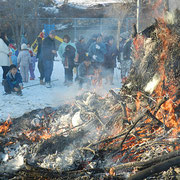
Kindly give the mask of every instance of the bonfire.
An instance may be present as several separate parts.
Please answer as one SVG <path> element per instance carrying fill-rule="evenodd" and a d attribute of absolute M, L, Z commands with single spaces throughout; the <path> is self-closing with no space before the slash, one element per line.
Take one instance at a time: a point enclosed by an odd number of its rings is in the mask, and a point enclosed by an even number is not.
<path fill-rule="evenodd" d="M 0 158 L 0 176 L 9 179 L 129 179 L 171 179 L 180 177 L 180 115 L 179 111 L 180 107 L 180 93 L 179 89 L 180 73 L 180 34 L 179 25 L 180 13 L 177 9 L 171 17 L 168 16 L 164 19 L 157 19 L 155 23 L 140 33 L 136 34 L 133 39 L 133 66 L 127 79 L 120 91 L 114 90 L 110 90 L 108 94 L 102 97 L 93 92 L 86 92 L 78 97 L 72 102 L 56 108 L 49 108 L 35 110 L 20 117 L 6 122 L 0 126 L 0 143 L 1 147 Z"/>

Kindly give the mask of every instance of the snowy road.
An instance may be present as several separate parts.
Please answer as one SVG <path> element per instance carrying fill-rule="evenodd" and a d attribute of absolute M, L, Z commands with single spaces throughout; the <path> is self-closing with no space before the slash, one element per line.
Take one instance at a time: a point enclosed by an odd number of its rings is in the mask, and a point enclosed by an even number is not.
<path fill-rule="evenodd" d="M 5 121 L 8 117 L 9 116 L 15 118 L 13 117 L 18 117 L 22 115 L 26 112 L 28 112 L 35 109 L 49 107 L 47 106 L 56 107 L 66 102 L 72 101 L 73 98 L 77 95 L 81 93 L 83 93 L 78 91 L 78 87 L 76 84 L 70 87 L 65 87 L 63 86 L 64 76 L 62 64 L 59 62 L 55 62 L 54 65 L 54 69 L 52 77 L 52 80 L 58 79 L 59 80 L 52 83 L 53 87 L 50 89 L 46 88 L 45 86 L 39 85 L 23 89 L 23 96 L 21 97 L 14 94 L 8 95 L 3 95 L 4 91 L 4 87 L 0 84 L 0 121 Z M 120 83 L 118 80 L 119 78 L 118 71 L 114 73 L 116 78 L 115 82 L 115 86 L 111 87 L 108 87 L 99 89 L 99 92 L 105 94 L 111 88 L 120 87 Z M 39 73 L 37 68 L 36 67 L 35 76 L 36 74 L 36 79 L 25 84 L 24 83 L 24 87 L 35 84 L 39 83 Z M 2 82 L 2 70 L 0 66 L 0 82 Z"/>

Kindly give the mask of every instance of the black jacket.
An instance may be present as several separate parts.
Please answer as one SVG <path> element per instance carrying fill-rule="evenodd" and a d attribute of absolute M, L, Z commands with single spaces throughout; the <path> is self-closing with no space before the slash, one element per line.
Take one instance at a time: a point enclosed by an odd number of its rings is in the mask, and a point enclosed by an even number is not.
<path fill-rule="evenodd" d="M 115 68 L 116 66 L 116 58 L 118 54 L 118 51 L 115 45 L 114 44 L 111 46 L 108 44 L 106 44 L 107 53 L 105 54 L 104 63 L 104 67 L 107 68 Z"/>
<path fill-rule="evenodd" d="M 63 55 L 64 59 L 65 57 L 64 65 L 67 69 L 67 66 L 69 68 L 74 66 L 74 62 L 76 49 L 72 46 L 71 45 L 67 45 L 65 49 L 65 51 Z"/>
<path fill-rule="evenodd" d="M 132 49 L 131 48 L 132 44 L 132 40 L 130 39 L 128 40 L 127 41 L 124 46 L 123 51 L 123 59 L 126 60 L 130 60 L 131 59 L 131 55 Z"/>
<path fill-rule="evenodd" d="M 52 61 L 54 60 L 54 56 L 55 56 L 52 52 L 52 50 L 55 50 L 55 40 L 52 40 L 49 36 L 43 40 L 42 44 L 41 53 L 41 57 L 43 61 L 50 60 L 48 61 Z"/>
<path fill-rule="evenodd" d="M 85 60 L 86 56 L 86 52 L 87 52 L 86 48 L 86 44 L 84 43 L 77 42 L 76 45 L 77 52 L 79 56 L 78 61 L 79 64 Z"/>

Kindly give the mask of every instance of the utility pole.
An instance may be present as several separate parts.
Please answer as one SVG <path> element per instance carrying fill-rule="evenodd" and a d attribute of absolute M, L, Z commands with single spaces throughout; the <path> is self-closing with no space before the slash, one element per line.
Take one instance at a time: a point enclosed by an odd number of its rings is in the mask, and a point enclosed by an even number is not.
<path fill-rule="evenodd" d="M 140 9 L 141 7 L 140 0 L 137 0 L 137 32 L 139 32 L 140 28 Z"/>
<path fill-rule="evenodd" d="M 22 17 L 21 21 L 22 19 L 21 24 L 21 35 L 24 35 L 24 9 L 25 3 L 24 5 L 24 0 L 21 0 L 22 13 Z"/>

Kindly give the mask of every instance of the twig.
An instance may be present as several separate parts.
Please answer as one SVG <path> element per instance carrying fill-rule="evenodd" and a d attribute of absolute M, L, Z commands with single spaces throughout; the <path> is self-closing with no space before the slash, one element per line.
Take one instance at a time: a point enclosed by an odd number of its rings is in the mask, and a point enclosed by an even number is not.
<path fill-rule="evenodd" d="M 147 109 L 145 109 L 135 118 L 134 122 L 135 121 L 131 128 L 129 130 L 126 134 L 120 145 L 121 149 L 123 144 L 124 143 L 127 137 L 131 131 L 137 124 L 145 115 L 147 113 Z"/>
<path fill-rule="evenodd" d="M 79 150 L 84 150 L 91 151 L 95 156 L 95 151 L 88 147 L 81 147 L 83 148 L 79 148 Z"/>
<path fill-rule="evenodd" d="M 158 123 L 158 125 L 164 125 L 166 130 L 170 130 L 170 128 L 169 128 L 163 123 L 158 119 L 148 110 L 146 113 L 147 113 L 147 115 Z"/>

